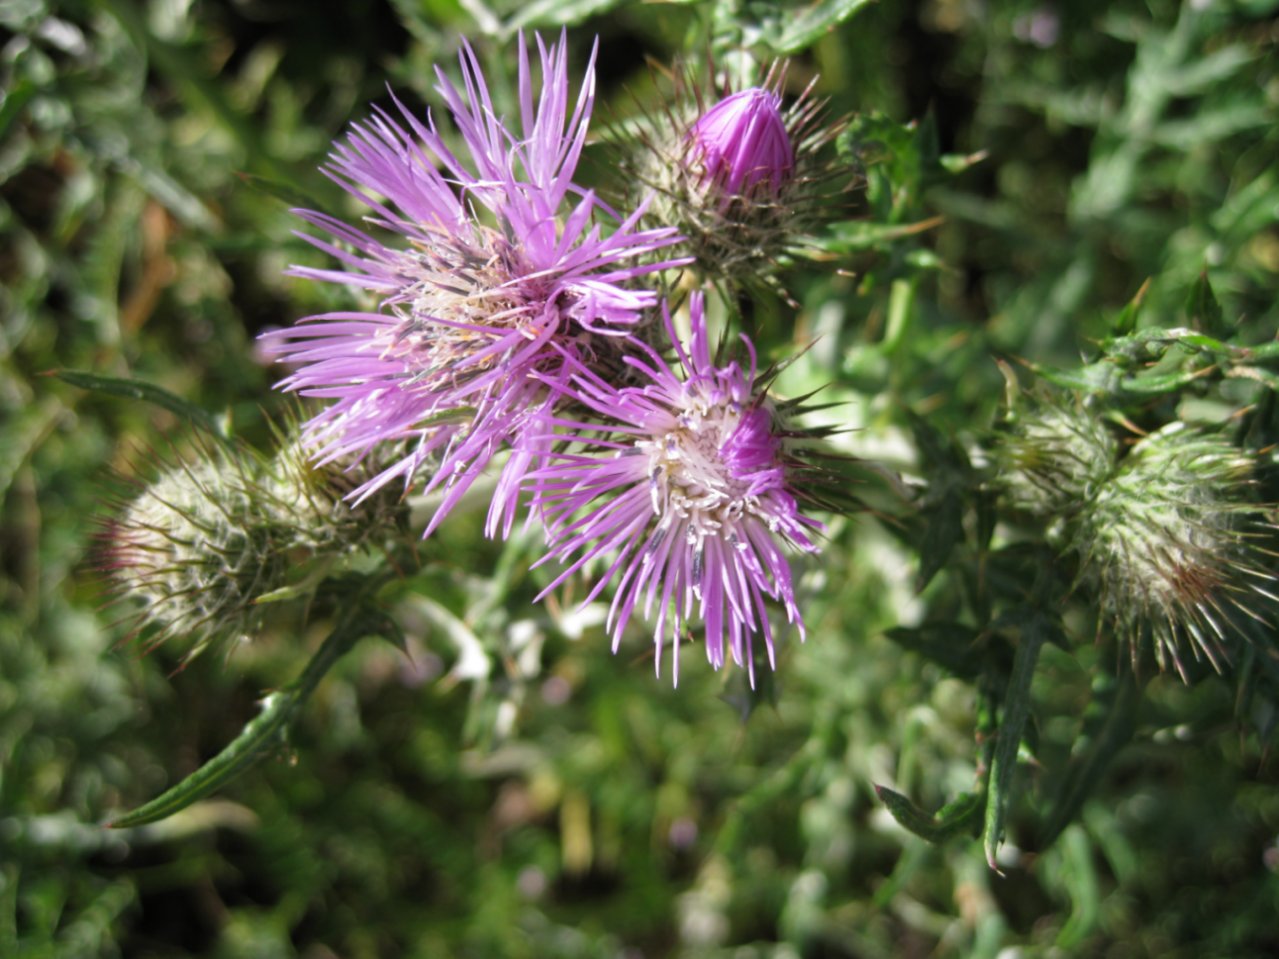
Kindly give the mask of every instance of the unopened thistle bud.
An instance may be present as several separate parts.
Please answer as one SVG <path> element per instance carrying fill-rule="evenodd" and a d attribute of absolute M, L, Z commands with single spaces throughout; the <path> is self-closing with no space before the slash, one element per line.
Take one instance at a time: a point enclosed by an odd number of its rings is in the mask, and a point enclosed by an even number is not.
<path fill-rule="evenodd" d="M 120 517 L 108 524 L 103 536 L 103 566 L 113 577 L 119 599 L 140 604 L 134 632 L 147 637 L 151 647 L 174 637 L 190 643 L 187 659 L 208 647 L 251 638 L 260 627 L 263 608 L 257 601 L 288 586 L 302 586 L 334 559 L 360 546 L 379 527 L 385 529 L 392 513 L 381 503 L 356 512 L 340 499 L 349 486 L 335 486 L 331 472 L 314 470 L 298 443 L 290 441 L 272 461 L 241 448 L 201 447 L 198 458 L 171 466 L 129 503 Z"/>
<path fill-rule="evenodd" d="M 782 116 L 780 95 L 771 90 L 754 87 L 726 97 L 708 110 L 694 123 L 687 136 L 687 156 L 690 161 L 701 165 L 702 188 L 718 195 L 722 203 L 730 203 L 735 197 L 759 194 L 766 197 L 778 197 L 794 172 L 794 154 L 789 133 Z"/>
<path fill-rule="evenodd" d="M 1018 510 L 1049 520 L 1062 518 L 1079 508 L 1116 469 L 1117 445 L 1108 427 L 1102 419 L 1080 405 L 1046 399 L 1030 410 L 1018 413 L 996 448 L 995 455 L 1001 485 L 1011 504 Z"/>
<path fill-rule="evenodd" d="M 1103 620 L 1136 656 L 1145 639 L 1151 640 L 1160 669 L 1171 666 L 1186 677 L 1180 649 L 1188 640 L 1195 659 L 1205 658 L 1219 670 L 1250 619 L 1263 624 L 1274 621 L 1276 584 L 1260 540 L 1271 531 L 1262 507 L 1250 499 L 1252 460 L 1227 442 L 1175 423 L 1139 441 L 1125 457 L 1112 477 L 1096 489 L 1072 525 L 1074 546 L 1083 560 L 1083 575 L 1097 587 Z"/>
<path fill-rule="evenodd" d="M 1252 499 L 1252 459 L 1229 443 L 1176 422 L 1141 440 L 1121 459 L 1115 438 L 1103 419 L 1081 405 L 1042 397 L 1030 410 L 1019 413 L 993 453 L 1001 488 L 1012 506 L 1043 521 L 1053 544 L 1080 557 L 1080 578 L 1096 592 L 1099 605 L 1098 629 L 1111 631 L 1136 660 L 1147 641 L 1151 643 L 1160 668 L 1173 668 L 1186 677 L 1181 651 L 1188 640 L 1194 656 L 1220 668 L 1248 622 L 1273 623 L 1279 604 L 1275 574 L 1268 569 L 1262 539 L 1272 531 L 1263 508 Z"/>
<path fill-rule="evenodd" d="M 814 227 L 846 206 L 841 197 L 852 184 L 851 175 L 840 183 L 826 151 L 843 124 L 824 123 L 825 103 L 811 97 L 812 83 L 787 107 L 781 95 L 785 71 L 775 66 L 760 84 L 708 102 L 687 78 L 682 80 L 673 105 L 651 122 L 641 137 L 643 147 L 635 179 L 644 192 L 655 194 L 648 211 L 652 222 L 675 227 L 687 241 L 687 251 L 696 258 L 695 270 L 706 280 L 750 285 L 769 278 L 789 255 L 801 254 Z"/>

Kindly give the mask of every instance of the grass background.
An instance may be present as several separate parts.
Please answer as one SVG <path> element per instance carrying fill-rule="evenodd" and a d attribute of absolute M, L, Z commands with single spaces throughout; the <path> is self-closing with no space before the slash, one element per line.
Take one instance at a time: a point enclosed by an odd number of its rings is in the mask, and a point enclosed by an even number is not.
<path fill-rule="evenodd" d="M 1151 679 L 1129 743 L 1057 843 L 1039 849 L 1031 825 L 1057 788 L 1051 771 L 1079 742 L 1082 712 L 1115 652 L 1089 643 L 1046 651 L 1033 685 L 1036 761 L 1023 764 L 1000 876 L 967 837 L 932 847 L 901 829 L 874 796 L 873 783 L 889 784 L 931 810 L 974 783 L 979 700 L 973 685 L 891 642 L 885 632 L 945 606 L 948 573 L 917 596 L 915 558 L 874 518 L 835 519 L 827 552 L 803 574 L 810 641 L 785 646 L 770 704 L 744 715 L 742 676 L 712 674 L 691 654 L 677 691 L 654 679 L 641 637 L 614 658 L 597 624 L 530 610 L 529 544 L 483 541 L 478 516 L 461 516 L 426 546 L 415 581 L 439 608 L 403 608 L 412 657 L 367 640 L 325 680 L 293 731 L 290 748 L 212 800 L 160 825 L 113 833 L 97 824 L 153 795 L 218 751 L 255 712 L 258 697 L 296 675 L 321 634 L 283 624 L 227 659 L 206 655 L 183 670 L 178 647 L 143 654 L 123 637 L 94 567 L 95 517 L 109 516 L 124 475 L 145 477 L 187 442 L 177 417 L 151 406 L 78 390 L 41 373 L 67 367 L 152 381 L 224 417 L 248 440 L 266 444 L 273 372 L 254 356 L 254 334 L 342 302 L 342 293 L 282 276 L 288 263 L 319 261 L 293 234 L 290 204 L 340 210 L 342 198 L 316 171 L 333 137 L 392 88 L 415 108 L 433 102 L 431 64 L 451 66 L 460 36 L 473 37 L 496 87 L 511 75 L 512 25 L 569 21 L 576 65 L 599 35 L 601 115 L 625 115 L 651 84 L 645 61 L 704 55 L 706 26 L 729 10 L 749 43 L 777 12 L 771 4 L 483 4 L 405 0 L 377 5 L 258 0 L 229 3 L 7 0 L 0 8 L 0 279 L 0 955 L 30 957 L 685 956 L 689 957 L 1064 956 L 1264 956 L 1279 948 L 1279 800 L 1264 703 L 1241 725 L 1230 682 Z M 820 93 L 897 145 L 871 174 L 867 221 L 908 224 L 943 215 L 943 224 L 903 240 L 863 242 L 844 262 L 848 276 L 812 267 L 787 278 L 803 309 L 762 303 L 754 319 L 763 349 L 779 356 L 821 334 L 796 377 L 830 386 L 858 430 L 851 442 L 895 468 L 919 472 L 906 410 L 923 412 L 939 430 L 970 438 L 990 427 L 1003 384 L 994 356 L 1071 365 L 1149 278 L 1144 314 L 1172 326 L 1202 271 L 1245 340 L 1273 338 L 1279 313 L 1279 80 L 1274 2 L 871 3 L 796 57 L 796 73 L 821 72 Z M 986 158 L 951 176 L 929 159 L 937 153 Z"/>

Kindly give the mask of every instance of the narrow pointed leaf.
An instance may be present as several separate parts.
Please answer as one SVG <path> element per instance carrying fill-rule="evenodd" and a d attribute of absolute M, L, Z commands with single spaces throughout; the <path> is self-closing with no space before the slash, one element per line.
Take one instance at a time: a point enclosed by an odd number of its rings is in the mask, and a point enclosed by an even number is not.
<path fill-rule="evenodd" d="M 296 710 L 310 695 L 331 666 L 364 635 L 385 632 L 383 623 L 371 623 L 369 617 L 346 618 L 326 639 L 298 679 L 283 690 L 271 693 L 263 700 L 262 712 L 247 724 L 235 740 L 195 772 L 151 801 L 111 822 L 111 828 L 125 828 L 156 822 L 174 814 L 223 787 L 283 744 L 288 726 Z"/>
<path fill-rule="evenodd" d="M 989 655 L 988 651 L 977 645 L 978 632 L 970 627 L 957 622 L 932 621 L 916 627 L 897 627 L 889 630 L 886 635 L 899 645 L 936 663 L 957 677 L 974 680 L 980 675 Z"/>
<path fill-rule="evenodd" d="M 860 8 L 868 4 L 870 0 L 819 0 L 789 20 L 773 48 L 779 53 L 787 55 L 797 53 L 809 47 L 827 33 L 854 14 Z"/>
<path fill-rule="evenodd" d="M 1217 300 L 1206 272 L 1201 274 L 1191 290 L 1186 303 L 1186 313 L 1195 327 L 1212 336 L 1222 339 L 1228 339 L 1233 332 L 1225 320 L 1221 306 Z"/>
<path fill-rule="evenodd" d="M 955 547 L 963 538 L 964 498 L 957 489 L 951 488 L 927 509 L 923 518 L 926 524 L 920 546 L 921 562 L 915 585 L 916 592 L 922 592 L 935 575 L 944 567 Z"/>
<path fill-rule="evenodd" d="M 1021 634 L 1003 704 L 1003 711 L 998 730 L 990 770 L 983 839 L 988 866 L 996 870 L 996 853 L 1002 841 L 1012 782 L 1022 736 L 1030 710 L 1030 688 L 1039 653 L 1044 643 L 1050 640 L 1056 630 L 1042 613 L 1031 611 L 1018 618 Z"/>
<path fill-rule="evenodd" d="M 28 79 L 24 79 L 14 84 L 12 88 L 5 93 L 0 101 L 0 139 L 4 134 L 26 105 L 37 93 L 37 87 Z"/>
<path fill-rule="evenodd" d="M 938 843 L 963 832 L 973 832 L 980 820 L 982 797 L 978 794 L 964 793 L 945 806 L 936 815 L 931 815 L 922 810 L 904 796 L 886 787 L 875 785 L 876 794 L 899 824 L 914 834 L 930 842 Z"/>
<path fill-rule="evenodd" d="M 272 178 L 243 172 L 237 174 L 246 186 L 291 208 L 320 209 L 324 208 L 323 201 L 311 194 L 300 189 L 294 184 Z"/>
<path fill-rule="evenodd" d="M 1140 314 L 1143 302 L 1151 284 L 1151 280 L 1147 279 L 1130 302 L 1111 319 L 1111 331 L 1114 336 L 1126 336 L 1134 332 Z"/>
<path fill-rule="evenodd" d="M 226 435 L 220 423 L 206 410 L 154 384 L 139 380 L 106 376 L 78 370 L 53 370 L 48 374 L 79 388 L 115 396 L 144 401 L 167 410 L 190 422 L 219 440 L 227 440 Z"/>

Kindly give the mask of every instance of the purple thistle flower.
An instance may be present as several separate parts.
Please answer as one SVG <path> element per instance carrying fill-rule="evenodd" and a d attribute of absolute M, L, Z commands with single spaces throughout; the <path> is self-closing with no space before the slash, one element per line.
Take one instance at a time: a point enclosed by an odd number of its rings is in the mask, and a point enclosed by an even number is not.
<path fill-rule="evenodd" d="M 717 670 L 725 661 L 725 650 L 754 677 L 753 638 L 762 633 L 771 667 L 775 665 L 774 642 L 764 599 L 778 601 L 803 638 L 803 619 L 796 604 L 790 566 L 782 547 L 818 552 L 812 534 L 823 525 L 801 514 L 791 482 L 796 461 L 788 457 L 776 407 L 758 386 L 754 349 L 743 335 L 750 363 L 745 370 L 735 361 L 721 367 L 712 360 L 701 295 L 690 301 L 692 336 L 687 348 L 680 343 L 664 305 L 666 326 L 678 360 L 674 368 L 649 347 L 626 360 L 647 383 L 619 389 L 587 369 L 577 370 L 571 386 L 577 400 L 603 421 L 601 425 L 553 417 L 555 424 L 587 449 L 555 453 L 531 478 L 537 505 L 547 526 L 550 558 L 570 563 L 542 595 L 593 561 L 607 557 L 605 571 L 584 601 L 594 600 L 609 582 L 617 581 L 607 625 L 616 651 L 628 621 L 638 606 L 653 623 L 659 674 L 663 643 L 672 640 L 674 679 L 678 682 L 678 638 L 695 610 L 704 624 L 707 658 Z"/>
<path fill-rule="evenodd" d="M 379 300 L 376 311 L 334 312 L 307 317 L 289 329 L 268 334 L 268 349 L 296 368 L 281 387 L 334 401 L 306 425 L 306 441 L 323 463 L 405 443 L 403 454 L 351 494 L 358 500 L 396 479 L 408 486 L 427 460 L 436 460 L 424 492 L 441 489 L 444 496 L 425 533 L 429 534 L 502 448 L 511 446 L 489 514 L 486 532 L 510 532 L 523 476 L 546 450 L 529 438 L 541 435 L 574 365 L 616 354 L 658 300 L 655 291 L 631 286 L 636 279 L 688 260 L 660 260 L 649 255 L 680 240 L 673 228 L 639 229 L 643 208 L 624 218 L 573 182 L 593 103 L 594 51 L 576 102 L 570 102 L 566 38 L 548 48 L 538 36 L 541 88 L 536 92 L 527 48 L 521 36 L 518 75 L 519 126 L 498 116 L 473 50 L 463 46 L 461 91 L 437 68 L 437 87 L 466 149 L 453 153 L 429 114 L 424 124 L 399 105 L 400 121 L 380 110 L 336 145 L 325 172 L 373 211 L 369 219 L 378 236 L 321 212 L 297 211 L 302 218 L 334 238 L 303 237 L 341 263 L 340 269 L 293 268 L 292 275 L 366 289 Z"/>
<path fill-rule="evenodd" d="M 781 98 L 775 91 L 754 86 L 724 98 L 699 117 L 688 131 L 690 160 L 701 164 L 703 180 L 711 183 L 724 192 L 726 202 L 733 197 L 751 193 L 761 184 L 765 184 L 773 196 L 777 196 L 794 171 L 795 160 L 789 133 L 781 109 Z"/>

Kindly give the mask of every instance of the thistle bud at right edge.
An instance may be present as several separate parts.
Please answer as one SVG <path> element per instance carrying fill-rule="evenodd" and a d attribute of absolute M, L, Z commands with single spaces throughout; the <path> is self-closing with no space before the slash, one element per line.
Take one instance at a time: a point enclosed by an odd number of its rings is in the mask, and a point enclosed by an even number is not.
<path fill-rule="evenodd" d="M 1102 626 L 1108 625 L 1136 660 L 1143 644 L 1149 639 L 1160 668 L 1174 668 L 1186 679 L 1182 650 L 1187 645 L 1196 660 L 1205 659 L 1219 671 L 1253 624 L 1273 625 L 1279 604 L 1279 589 L 1266 541 L 1274 530 L 1264 508 L 1252 499 L 1252 458 L 1226 441 L 1175 422 L 1136 443 L 1111 477 L 1094 489 L 1069 527 L 1073 546 L 1082 559 L 1082 576 L 1097 588 Z"/>

